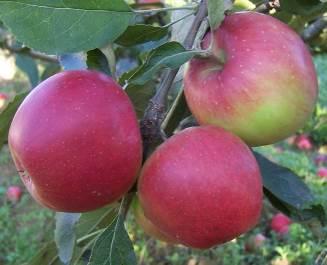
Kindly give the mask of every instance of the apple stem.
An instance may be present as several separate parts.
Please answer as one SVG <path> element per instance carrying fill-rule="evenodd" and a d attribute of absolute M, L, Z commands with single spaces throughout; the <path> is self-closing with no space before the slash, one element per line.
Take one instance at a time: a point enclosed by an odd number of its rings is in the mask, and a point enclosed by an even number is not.
<path fill-rule="evenodd" d="M 177 74 L 180 69 L 176 69 L 172 70 L 168 70 L 164 72 L 162 80 L 156 93 L 149 103 L 142 120 L 141 119 L 140 126 L 141 130 L 143 139 L 144 151 L 144 160 L 147 158 L 151 151 L 158 143 L 162 142 L 161 131 L 161 124 L 164 120 L 166 109 L 166 100 L 169 90 L 172 85 Z M 207 16 L 208 11 L 207 8 L 207 0 L 202 0 L 197 11 L 195 18 L 191 27 L 184 41 L 184 46 L 187 50 L 192 48 L 198 32 L 203 21 Z"/>

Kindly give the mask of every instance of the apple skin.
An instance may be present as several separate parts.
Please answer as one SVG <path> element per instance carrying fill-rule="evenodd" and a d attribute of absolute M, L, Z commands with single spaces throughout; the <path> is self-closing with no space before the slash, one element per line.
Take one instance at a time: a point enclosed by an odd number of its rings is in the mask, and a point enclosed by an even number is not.
<path fill-rule="evenodd" d="M 22 191 L 21 187 L 17 186 L 12 186 L 8 187 L 6 194 L 8 200 L 12 202 L 12 203 L 16 203 L 20 201 L 22 195 Z"/>
<path fill-rule="evenodd" d="M 307 135 L 300 135 L 295 138 L 295 144 L 298 149 L 306 151 L 313 149 L 313 145 L 311 141 L 309 136 Z"/>
<path fill-rule="evenodd" d="M 184 91 L 189 108 L 199 123 L 215 125 L 230 130 L 251 146 L 257 146 L 271 144 L 288 137 L 302 127 L 313 112 L 318 92 L 316 72 L 309 52 L 305 45 L 298 35 L 284 23 L 268 15 L 251 12 L 242 12 L 228 15 L 218 29 L 214 31 L 212 56 L 208 58 L 195 58 L 190 61 L 185 72 L 184 83 Z M 211 40 L 210 31 L 203 40 L 203 48 L 208 48 Z M 218 58 L 224 57 L 224 65 L 218 63 Z"/>
<path fill-rule="evenodd" d="M 173 239 L 159 230 L 159 228 L 154 225 L 149 219 L 145 217 L 144 212 L 137 196 L 135 196 L 132 203 L 133 212 L 137 223 L 143 230 L 146 234 L 158 240 L 166 242 L 170 244 L 177 244 L 176 240 Z"/>
<path fill-rule="evenodd" d="M 274 215 L 272 219 L 270 224 L 270 228 L 275 232 L 280 235 L 285 235 L 288 233 L 289 227 L 289 226 L 292 222 L 290 218 L 289 218 L 285 215 L 281 213 L 277 213 L 279 214 Z"/>
<path fill-rule="evenodd" d="M 8 96 L 4 93 L 0 93 L 0 109 L 3 108 L 6 103 L 7 99 L 8 101 Z"/>
<path fill-rule="evenodd" d="M 320 178 L 325 179 L 327 180 L 327 169 L 326 167 L 322 167 L 317 170 L 317 174 Z"/>
<path fill-rule="evenodd" d="M 27 96 L 15 115 L 9 131 L 9 145 L 13 159 L 24 183 L 34 199 L 43 205 L 56 211 L 69 212 L 83 212 L 93 210 L 115 201 L 128 191 L 134 182 L 141 164 L 142 154 L 141 137 L 135 111 L 128 97 L 118 84 L 106 75 L 92 71 L 78 70 L 59 73 L 42 82 Z"/>
<path fill-rule="evenodd" d="M 262 184 L 260 172 L 256 161 L 251 151 L 238 137 L 223 129 L 211 126 L 189 128 L 173 136 L 157 148 L 155 152 L 148 158 L 141 172 L 138 187 L 139 198 L 146 217 L 164 233 L 184 245 L 195 248 L 204 249 L 229 241 L 252 228 L 258 221 L 262 205 Z"/>

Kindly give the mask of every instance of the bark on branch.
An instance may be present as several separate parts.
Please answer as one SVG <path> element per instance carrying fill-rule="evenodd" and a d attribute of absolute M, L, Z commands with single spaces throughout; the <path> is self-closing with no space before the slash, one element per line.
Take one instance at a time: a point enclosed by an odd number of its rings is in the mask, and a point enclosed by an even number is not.
<path fill-rule="evenodd" d="M 164 73 L 161 83 L 154 97 L 151 99 L 143 117 L 140 124 L 143 139 L 144 153 L 144 157 L 147 157 L 152 146 L 161 141 L 162 136 L 161 129 L 161 124 L 164 118 L 166 110 L 166 100 L 168 92 L 176 76 L 179 69 L 169 70 Z M 207 0 L 202 0 L 197 11 L 196 16 L 190 29 L 184 42 L 184 47 L 189 50 L 193 45 L 198 31 L 200 27 L 202 22 L 207 16 L 208 11 L 207 8 Z"/>
<path fill-rule="evenodd" d="M 302 34 L 302 37 L 304 41 L 308 41 L 316 37 L 326 28 L 327 28 L 327 16 L 322 16 L 312 23 L 306 28 L 304 30 Z"/>
<path fill-rule="evenodd" d="M 34 59 L 38 59 L 44 61 L 52 63 L 56 63 L 59 64 L 59 63 L 58 59 L 54 56 L 50 56 L 42 53 L 37 52 L 25 47 L 23 48 L 17 48 L 9 45 L 8 42 L 5 41 L 3 44 L 3 48 L 7 50 L 11 53 L 23 54 L 28 56 Z"/>

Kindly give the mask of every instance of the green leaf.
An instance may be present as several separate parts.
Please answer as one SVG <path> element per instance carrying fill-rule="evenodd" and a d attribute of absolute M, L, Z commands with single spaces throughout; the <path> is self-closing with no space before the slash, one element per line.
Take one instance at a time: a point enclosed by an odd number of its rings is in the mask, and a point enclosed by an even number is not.
<path fill-rule="evenodd" d="M 132 243 L 125 229 L 122 214 L 119 214 L 106 230 L 99 236 L 93 247 L 91 257 L 88 265 L 100 265 L 98 264 L 107 265 L 119 265 L 117 264 L 126 265 L 137 265 L 136 257 L 134 252 Z"/>
<path fill-rule="evenodd" d="M 178 94 L 175 100 L 167 114 L 162 126 L 167 136 L 172 136 L 175 130 L 183 119 L 190 115 L 191 115 L 190 111 L 187 104 L 183 90 L 181 89 Z"/>
<path fill-rule="evenodd" d="M 134 14 L 128 5 L 122 0 L 116 0 L 104 1 L 96 0 L 92 1 L 70 0 L 60 1 L 62 0 L 0 0 L 0 17 L 8 28 L 10 28 L 17 39 L 29 47 L 40 51 L 52 54 L 59 54 L 77 52 L 85 50 L 90 50 L 104 46 L 107 42 L 112 42 L 124 32 L 128 26 L 130 21 L 134 16 Z"/>
<path fill-rule="evenodd" d="M 116 203 L 114 203 L 91 212 L 83 213 L 76 226 L 76 234 L 79 239 L 92 232 L 97 229 L 101 229 L 105 227 L 107 227 L 107 225 L 111 223 L 117 214 L 117 207 L 120 206 Z"/>
<path fill-rule="evenodd" d="M 57 246 L 60 260 L 65 264 L 69 264 L 73 256 L 74 248 L 76 240 L 75 229 L 75 225 L 78 221 L 81 215 L 80 213 L 69 213 L 57 212 L 56 215 L 55 241 Z"/>
<path fill-rule="evenodd" d="M 265 194 L 274 206 L 293 218 L 300 221 L 308 221 L 312 219 L 318 219 L 322 224 L 326 222 L 326 215 L 322 206 L 316 201 L 308 187 L 305 184 L 297 175 L 290 170 L 274 163 L 258 153 L 254 152 L 257 160 L 260 167 L 263 180 Z"/>
<path fill-rule="evenodd" d="M 87 54 L 87 61 L 86 61 L 88 69 L 100 71 L 108 75 L 111 75 L 109 66 L 108 61 L 104 53 L 99 49 L 93 49 L 95 50 L 88 51 Z"/>
<path fill-rule="evenodd" d="M 115 42 L 120 45 L 128 47 L 131 46 L 144 43 L 146 42 L 159 40 L 161 39 L 168 34 L 168 27 L 161 27 L 149 25 L 142 24 L 138 24 L 136 25 L 132 25 L 127 28 L 127 29 Z"/>
<path fill-rule="evenodd" d="M 141 119 L 143 116 L 145 110 L 148 105 L 150 99 L 154 96 L 155 92 L 155 82 L 151 81 L 150 81 L 142 85 L 136 85 L 132 84 L 128 85 L 125 91 L 128 95 L 130 98 L 132 102 L 138 118 Z"/>
<path fill-rule="evenodd" d="M 309 0 L 311 1 L 305 0 L 280 0 L 281 10 L 289 12 L 289 13 L 303 15 L 308 16 L 312 15 L 321 14 L 327 11 L 327 3 L 323 3 L 322 1 L 318 0 Z"/>
<path fill-rule="evenodd" d="M 84 252 L 92 247 L 92 246 L 95 241 L 98 229 L 102 229 L 108 226 L 114 219 L 117 215 L 117 210 L 118 204 L 115 203 L 110 205 L 91 212 L 83 213 L 76 224 L 75 228 L 75 232 L 77 240 L 77 245 L 74 250 L 72 262 L 73 264 L 77 265 Z M 49 264 L 54 265 L 58 264 L 62 265 L 58 258 L 58 253 L 55 241 L 51 241 L 46 244 L 31 260 L 28 264 L 31 265 Z M 67 232 L 72 236 L 72 232 L 71 228 L 73 228 L 72 221 L 69 225 L 69 221 L 68 223 L 69 227 Z M 60 226 L 65 225 L 65 221 L 63 219 Z M 67 229 L 64 226 L 62 233 Z"/>
<path fill-rule="evenodd" d="M 208 14 L 210 26 L 212 30 L 216 29 L 221 23 L 222 22 L 224 18 L 225 8 L 225 4 L 226 0 L 208 0 Z"/>
<path fill-rule="evenodd" d="M 0 148 L 7 142 L 8 134 L 11 122 L 18 108 L 28 94 L 30 92 L 22 92 L 24 93 L 17 94 L 15 97 L 0 114 Z"/>
<path fill-rule="evenodd" d="M 32 86 L 33 87 L 37 86 L 37 85 L 39 82 L 39 75 L 37 67 L 35 60 L 28 56 L 23 54 L 17 54 L 15 55 L 16 59 L 16 64 L 22 71 L 26 73 Z"/>
<path fill-rule="evenodd" d="M 142 85 L 137 85 L 131 84 L 131 83 L 126 86 L 125 91 L 128 95 L 133 104 L 135 110 L 138 118 L 141 119 L 143 116 L 144 112 L 148 105 L 150 99 L 154 96 L 155 92 L 156 84 L 153 80 L 151 80 Z M 138 67 L 126 73 L 125 73 L 120 77 L 119 82 L 123 87 L 127 81 L 134 73 L 138 71 Z"/>
<path fill-rule="evenodd" d="M 85 265 L 89 260 L 89 254 L 97 238 L 95 237 L 93 237 L 83 247 L 76 247 L 74 252 L 74 256 L 72 260 L 71 265 L 81 265 L 81 264 Z"/>
<path fill-rule="evenodd" d="M 153 79 L 157 72 L 165 68 L 175 69 L 182 65 L 188 61 L 196 55 L 202 54 L 204 52 L 198 51 L 186 50 L 180 43 L 176 42 L 168 42 L 152 50 L 149 54 L 146 60 L 131 77 L 127 82 L 137 85 L 143 85 L 148 81 Z"/>

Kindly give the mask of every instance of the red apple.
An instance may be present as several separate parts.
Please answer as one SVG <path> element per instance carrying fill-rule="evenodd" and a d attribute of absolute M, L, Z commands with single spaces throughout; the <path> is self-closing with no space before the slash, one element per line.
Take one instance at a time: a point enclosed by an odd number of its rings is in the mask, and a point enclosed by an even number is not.
<path fill-rule="evenodd" d="M 8 96 L 4 93 L 0 93 L 0 109 L 5 106 L 7 99 L 8 101 Z"/>
<path fill-rule="evenodd" d="M 251 236 L 246 242 L 245 246 L 245 250 L 248 252 L 253 252 L 260 248 L 264 243 L 266 239 L 266 238 L 263 234 L 259 233 L 254 236 Z"/>
<path fill-rule="evenodd" d="M 327 179 L 327 169 L 326 167 L 322 167 L 318 169 L 317 174 L 320 178 L 325 179 Z"/>
<path fill-rule="evenodd" d="M 238 137 L 223 129 L 211 126 L 189 128 L 173 136 L 161 145 L 156 150 L 147 160 L 142 170 L 138 185 L 139 198 L 146 217 L 164 233 L 182 244 L 195 248 L 208 248 L 229 241 L 252 228 L 257 222 L 260 215 L 262 203 L 262 185 L 260 172 L 256 161 L 251 151 Z"/>
<path fill-rule="evenodd" d="M 12 203 L 16 203 L 20 201 L 22 194 L 22 189 L 18 186 L 11 186 L 9 187 L 8 188 L 6 194 L 8 200 L 12 202 Z"/>
<path fill-rule="evenodd" d="M 313 145 L 308 135 L 300 135 L 296 137 L 295 142 L 296 147 L 301 150 L 311 150 L 313 147 Z"/>
<path fill-rule="evenodd" d="M 317 78 L 311 56 L 306 46 L 298 35 L 284 23 L 268 15 L 251 12 L 241 12 L 228 15 L 218 29 L 206 35 L 203 42 L 203 48 L 207 49 L 210 45 L 212 38 L 212 56 L 208 58 L 195 58 L 191 60 L 185 73 L 184 84 L 186 100 L 191 111 L 200 124 L 210 124 L 223 127 L 238 135 L 248 144 L 252 146 L 271 144 L 288 137 L 302 127 L 310 116 L 314 108 L 317 96 Z"/>
<path fill-rule="evenodd" d="M 280 235 L 284 235 L 288 233 L 289 226 L 292 222 L 290 218 L 289 218 L 285 215 L 281 213 L 277 213 L 279 214 L 274 215 L 271 221 L 270 226 L 273 231 Z"/>
<path fill-rule="evenodd" d="M 141 205 L 140 204 L 138 199 L 135 195 L 135 197 L 133 201 L 133 210 L 135 217 L 136 221 L 141 228 L 143 229 L 146 234 L 158 240 L 173 244 L 177 243 L 176 241 L 165 234 L 157 227 L 147 218 L 145 217 L 144 212 Z"/>
<path fill-rule="evenodd" d="M 133 183 L 141 164 L 142 150 L 140 133 L 136 115 L 131 102 L 121 87 L 106 75 L 91 71 L 82 70 L 78 71 L 68 71 L 57 74 L 44 81 L 32 91 L 19 108 L 12 122 L 9 133 L 9 145 L 14 161 L 24 183 L 34 199 L 43 205 L 56 211 L 71 212 L 83 212 L 93 210 L 118 199 L 129 190 Z"/>

